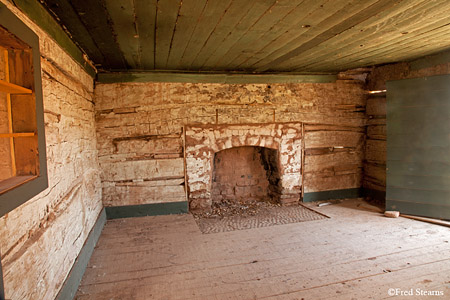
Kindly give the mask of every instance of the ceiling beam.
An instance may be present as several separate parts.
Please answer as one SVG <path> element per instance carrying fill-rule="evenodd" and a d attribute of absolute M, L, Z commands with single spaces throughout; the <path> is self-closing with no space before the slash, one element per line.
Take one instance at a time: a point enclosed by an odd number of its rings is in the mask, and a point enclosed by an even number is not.
<path fill-rule="evenodd" d="M 97 76 L 97 82 L 102 83 L 138 82 L 168 82 L 191 83 L 212 83 L 235 84 L 246 84 L 291 83 L 331 83 L 336 81 L 338 75 L 332 74 L 311 74 L 289 73 L 275 73 L 259 74 L 237 73 L 217 73 L 203 72 L 199 73 L 191 72 L 168 72 L 157 71 L 153 72 L 128 72 L 106 73 L 99 73 Z"/>

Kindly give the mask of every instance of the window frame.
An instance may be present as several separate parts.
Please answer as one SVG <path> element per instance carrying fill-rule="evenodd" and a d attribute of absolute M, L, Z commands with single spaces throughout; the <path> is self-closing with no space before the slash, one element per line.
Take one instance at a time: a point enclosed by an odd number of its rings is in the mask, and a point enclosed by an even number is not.
<path fill-rule="evenodd" d="M 33 74 L 34 80 L 34 87 L 36 115 L 38 142 L 38 148 L 39 174 L 35 179 L 31 180 L 0 194 L 0 218 L 29 200 L 44 190 L 48 187 L 47 162 L 46 154 L 45 135 L 44 112 L 43 104 L 42 83 L 39 44 L 39 37 L 13 13 L 7 8 L 4 4 L 0 3 L 0 25 L 6 29 L 31 47 L 32 51 Z"/>

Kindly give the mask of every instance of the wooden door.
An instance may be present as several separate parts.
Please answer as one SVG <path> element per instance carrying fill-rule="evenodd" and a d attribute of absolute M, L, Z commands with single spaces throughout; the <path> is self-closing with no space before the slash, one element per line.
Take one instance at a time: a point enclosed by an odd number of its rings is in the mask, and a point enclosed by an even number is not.
<path fill-rule="evenodd" d="M 450 75 L 447 75 L 387 82 L 387 177 L 386 210 L 397 210 L 402 213 L 450 220 Z"/>

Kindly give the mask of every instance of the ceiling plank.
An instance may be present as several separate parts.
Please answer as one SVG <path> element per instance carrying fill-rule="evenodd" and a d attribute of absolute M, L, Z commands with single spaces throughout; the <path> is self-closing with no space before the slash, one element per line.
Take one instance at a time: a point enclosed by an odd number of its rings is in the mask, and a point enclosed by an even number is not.
<path fill-rule="evenodd" d="M 205 8 L 196 25 L 194 32 L 182 57 L 180 63 L 180 67 L 183 69 L 190 69 L 190 66 L 195 58 L 197 54 L 201 49 L 207 42 L 212 33 L 221 21 L 225 14 L 227 9 L 230 7 L 232 0 L 208 0 Z"/>
<path fill-rule="evenodd" d="M 400 3 L 395 9 L 384 11 L 378 15 L 330 39 L 314 48 L 304 52 L 301 56 L 295 58 L 286 63 L 280 64 L 280 68 L 284 67 L 288 69 L 293 69 L 311 66 L 317 63 L 312 61 L 312 59 L 321 64 L 327 62 L 335 61 L 351 54 L 361 55 L 362 50 L 365 52 L 372 47 L 378 47 L 381 45 L 393 45 L 405 38 L 401 33 L 416 31 L 427 24 L 426 20 L 436 18 L 435 14 L 430 15 L 424 14 L 424 18 L 417 15 L 434 10 L 441 5 L 431 5 L 429 1 L 417 0 Z"/>
<path fill-rule="evenodd" d="M 236 42 L 235 46 L 231 47 L 229 51 L 221 58 L 220 62 L 224 69 L 234 68 L 244 59 L 237 60 L 237 56 L 246 56 L 244 57 L 252 56 L 256 49 L 254 47 L 254 43 L 259 40 L 269 31 L 274 27 L 282 22 L 283 18 L 294 10 L 298 5 L 297 1 L 287 0 L 280 0 L 263 15 L 259 19 L 256 23 L 252 25 L 246 33 Z"/>
<path fill-rule="evenodd" d="M 239 67 L 243 69 L 252 70 L 298 47 L 300 43 L 303 43 L 316 37 L 327 29 L 341 22 L 343 18 L 348 17 L 352 11 L 357 11 L 377 0 L 361 1 L 349 0 L 323 1 L 325 2 L 307 0 L 284 20 L 285 29 L 275 31 L 274 36 L 266 35 L 267 41 L 261 39 L 257 46 L 255 54 L 245 60 Z"/>
<path fill-rule="evenodd" d="M 246 1 L 243 3 L 239 1 L 232 1 L 221 21 L 216 27 L 210 36 L 205 44 L 197 54 L 194 60 L 190 66 L 191 69 L 196 70 L 200 70 L 211 53 L 213 53 L 224 40 L 227 37 L 231 34 L 236 27 L 250 11 L 256 2 L 252 1 Z"/>
<path fill-rule="evenodd" d="M 397 50 L 407 53 L 405 47 L 410 46 L 414 46 L 419 54 L 425 45 L 429 45 L 434 45 L 443 41 L 440 37 L 430 40 L 428 44 L 424 44 L 429 35 L 434 35 L 438 29 L 444 38 L 449 29 L 444 27 L 449 24 L 448 17 L 450 6 L 450 2 L 447 10 L 443 10 L 441 6 L 436 7 L 440 15 L 430 15 L 430 20 L 423 18 L 418 18 L 416 15 L 409 19 L 401 21 L 399 17 L 394 17 L 395 23 L 398 29 L 397 32 L 390 31 L 386 34 L 377 37 L 369 36 L 364 39 L 372 42 L 363 46 L 365 47 L 360 47 L 361 41 L 352 47 L 344 50 L 339 54 L 334 57 L 330 55 L 325 63 L 335 67 L 337 61 L 344 63 L 349 63 L 369 57 L 376 59 L 385 59 L 389 54 Z M 324 63 L 310 63 L 302 67 L 304 68 L 320 68 Z M 413 27 L 401 27 L 405 24 L 417 22 Z M 401 32 L 409 32 L 406 34 L 402 35 Z"/>
<path fill-rule="evenodd" d="M 293 50 L 262 66 L 258 67 L 255 71 L 260 72 L 266 71 L 279 64 L 291 58 L 299 55 L 303 52 L 316 46 L 321 43 L 346 30 L 360 23 L 383 10 L 388 9 L 394 5 L 400 0 L 396 1 L 388 0 L 381 0 L 358 12 L 346 19 L 312 39 Z M 351 7 L 346 6 L 342 9 L 347 10 L 351 10 Z M 341 11 L 337 12 L 340 16 Z"/>
<path fill-rule="evenodd" d="M 71 4 L 79 16 L 81 20 L 97 45 L 109 67 L 108 69 L 126 69 L 126 65 L 125 60 L 115 40 L 113 31 L 109 25 L 109 17 L 101 1 L 90 1 L 88 6 L 85 0 L 71 0 Z"/>
<path fill-rule="evenodd" d="M 106 67 L 110 67 L 100 51 L 84 25 L 81 21 L 78 15 L 70 3 L 66 0 L 45 0 L 43 3 L 44 6 L 58 18 L 59 18 L 61 23 L 64 24 L 66 29 L 71 35 L 73 40 L 84 50 L 91 60 L 97 63 Z"/>
<path fill-rule="evenodd" d="M 155 36 L 156 22 L 157 0 L 134 0 L 135 4 L 136 21 L 137 29 L 137 33 L 139 37 L 139 42 L 140 46 L 139 50 L 140 64 L 140 69 L 147 70 L 151 70 L 155 68 L 154 57 L 155 59 Z"/>
<path fill-rule="evenodd" d="M 156 27 L 155 57 L 155 69 L 163 69 L 167 66 L 167 61 L 172 43 L 177 21 L 182 4 L 183 1 L 179 0 L 159 0 L 157 8 Z"/>
<path fill-rule="evenodd" d="M 233 28 L 233 30 L 228 34 L 226 36 L 220 44 L 216 45 L 216 48 L 209 57 L 206 57 L 205 62 L 202 67 L 203 70 L 213 70 L 217 64 L 219 60 L 224 56 L 235 43 L 246 32 L 248 28 L 254 24 L 259 18 L 273 6 L 277 2 L 274 0 L 266 0 L 262 1 L 254 1 L 252 8 L 248 12 Z"/>
<path fill-rule="evenodd" d="M 233 60 L 233 64 L 238 68 L 243 69 L 249 69 L 249 65 L 259 60 L 258 58 L 265 52 L 264 49 L 282 35 L 290 31 L 293 31 L 301 34 L 307 31 L 306 25 L 310 26 L 314 24 L 310 22 L 309 23 L 307 17 L 310 15 L 316 10 L 321 7 L 320 2 L 312 0 L 305 1 L 301 1 L 296 7 L 283 17 L 281 17 L 278 23 L 264 32 L 256 39 L 250 45 L 254 52 L 242 52 L 237 58 Z M 273 45 L 279 47 L 284 44 L 278 42 Z M 268 54 L 266 49 L 266 55 Z"/>
<path fill-rule="evenodd" d="M 207 0 L 183 0 L 183 4 L 181 8 L 173 39 L 172 44 L 169 50 L 169 54 L 167 62 L 165 69 L 178 69 L 178 64 L 189 42 L 192 37 L 196 25 L 199 19 L 205 8 Z"/>
<path fill-rule="evenodd" d="M 377 51 L 370 54 L 366 54 L 356 59 L 354 58 L 349 61 L 341 63 L 341 62 L 333 64 L 333 68 L 328 67 L 328 69 L 336 69 L 343 66 L 351 68 L 355 65 L 375 65 L 383 63 L 391 63 L 399 61 L 406 61 L 415 59 L 443 51 L 449 49 L 450 41 L 450 35 L 448 35 L 450 25 L 446 26 L 424 35 L 409 39 L 397 44 L 394 50 L 387 50 L 381 53 Z"/>
<path fill-rule="evenodd" d="M 137 69 L 141 67 L 139 38 L 137 31 L 135 9 L 133 0 L 107 0 L 105 3 L 106 8 L 112 22 L 112 26 L 114 31 L 117 35 L 116 39 L 120 49 L 128 65 L 133 69 Z"/>
<path fill-rule="evenodd" d="M 92 77 L 95 77 L 96 71 L 86 59 L 78 46 L 72 41 L 68 35 L 45 8 L 37 1 L 15 0 L 14 4 L 21 10 L 43 30 L 49 34 L 77 63 L 81 65 L 86 72 Z M 0 3 L 0 10 L 3 9 L 7 10 L 5 6 Z"/>
<path fill-rule="evenodd" d="M 280 83 L 331 83 L 337 81 L 337 75 L 329 74 L 318 75 L 314 74 L 303 74 L 289 73 L 285 74 L 281 73 L 267 74 L 253 74 L 231 73 L 209 73 L 205 72 L 201 73 L 190 72 L 192 73 L 166 72 L 125 72 L 123 73 L 102 73 L 98 74 L 98 82 L 103 83 L 138 82 L 170 82 L 193 83 L 213 83 L 236 84 L 240 84 L 253 83 L 257 84 Z"/>

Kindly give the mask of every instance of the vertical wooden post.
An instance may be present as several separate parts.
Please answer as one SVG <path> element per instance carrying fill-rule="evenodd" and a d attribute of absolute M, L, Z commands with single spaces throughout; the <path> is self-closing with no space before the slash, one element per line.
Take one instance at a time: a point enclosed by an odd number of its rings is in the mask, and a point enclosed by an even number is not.
<path fill-rule="evenodd" d="M 216 109 L 216 114 L 215 123 L 217 126 L 218 122 L 218 109 Z"/>
<path fill-rule="evenodd" d="M 6 96 L 7 104 L 8 126 L 8 133 L 11 134 L 13 133 L 12 118 L 11 97 L 9 93 L 7 93 Z M 11 168 L 12 172 L 12 176 L 16 176 L 17 172 L 16 167 L 15 156 L 14 141 L 14 137 L 12 136 L 8 139 L 10 140 Z M 5 48 L 4 50 L 5 72 L 5 80 L 6 82 L 10 82 L 9 68 L 9 59 L 8 52 Z"/>
<path fill-rule="evenodd" d="M 302 154 L 301 161 L 301 200 L 303 203 L 304 195 L 304 181 L 305 157 L 305 126 L 303 122 L 301 123 L 302 131 L 301 129 L 302 135 L 302 145 L 301 156 Z"/>
<path fill-rule="evenodd" d="M 187 172 L 186 153 L 186 126 L 185 124 L 182 128 L 183 144 L 183 152 L 184 172 L 184 176 L 185 194 L 186 200 L 188 203 L 188 210 L 189 208 L 188 189 L 187 176 Z"/>
<path fill-rule="evenodd" d="M 276 109 L 273 109 L 273 123 L 275 123 L 276 117 Z"/>

